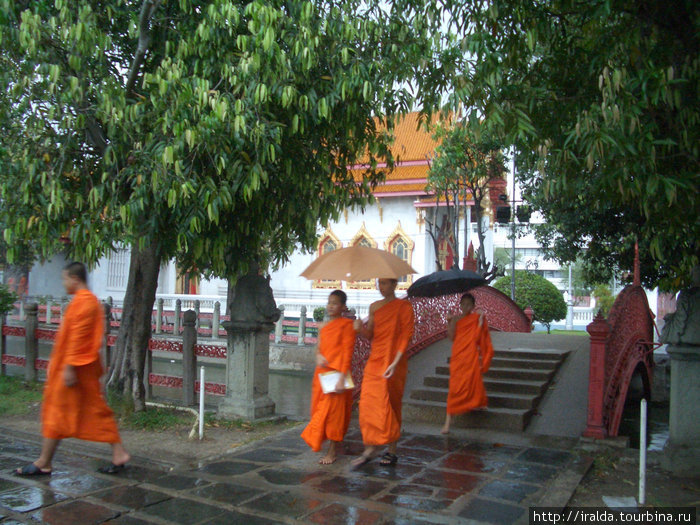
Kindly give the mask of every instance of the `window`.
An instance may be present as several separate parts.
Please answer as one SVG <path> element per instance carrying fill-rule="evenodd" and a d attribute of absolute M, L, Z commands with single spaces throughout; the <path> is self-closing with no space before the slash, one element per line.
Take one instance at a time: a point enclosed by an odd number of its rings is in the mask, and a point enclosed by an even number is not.
<path fill-rule="evenodd" d="M 109 256 L 107 267 L 107 288 L 113 290 L 125 290 L 127 286 L 129 272 L 130 258 L 130 248 L 119 248 Z"/>
<path fill-rule="evenodd" d="M 364 221 L 361 227 L 351 241 L 351 246 L 361 246 L 369 248 L 376 248 L 377 244 L 367 230 Z M 352 289 L 375 289 L 375 279 L 366 279 L 368 280 L 354 281 L 348 281 L 348 287 Z"/>
<path fill-rule="evenodd" d="M 415 244 L 402 229 L 400 222 L 399 222 L 398 226 L 388 238 L 385 249 L 405 261 L 410 265 L 412 258 L 412 253 Z M 405 290 L 412 282 L 413 278 L 412 274 L 400 277 L 399 280 L 398 289 Z"/>
<path fill-rule="evenodd" d="M 317 250 L 319 256 L 341 248 L 342 244 L 340 241 L 328 227 L 325 232 L 320 237 Z M 335 280 L 317 280 L 313 282 L 312 287 L 317 288 L 340 288 L 342 282 Z"/>

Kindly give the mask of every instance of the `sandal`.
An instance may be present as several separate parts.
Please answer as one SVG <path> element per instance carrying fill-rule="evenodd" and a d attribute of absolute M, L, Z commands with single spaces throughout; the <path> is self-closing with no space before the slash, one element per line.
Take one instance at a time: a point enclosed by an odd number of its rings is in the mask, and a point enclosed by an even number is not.
<path fill-rule="evenodd" d="M 29 463 L 31 464 L 26 465 L 21 468 L 19 468 L 14 471 L 15 475 L 22 476 L 36 476 L 51 475 L 52 471 L 50 470 L 44 470 L 40 468 L 33 463 Z"/>
<path fill-rule="evenodd" d="M 121 472 L 127 468 L 126 464 L 117 465 L 111 462 L 110 464 L 99 468 L 96 470 L 100 473 L 113 475 Z"/>
<path fill-rule="evenodd" d="M 398 460 L 398 456 L 395 454 L 389 452 L 385 452 L 382 456 L 382 457 L 380 461 L 380 465 L 385 466 L 394 466 L 396 465 Z"/>

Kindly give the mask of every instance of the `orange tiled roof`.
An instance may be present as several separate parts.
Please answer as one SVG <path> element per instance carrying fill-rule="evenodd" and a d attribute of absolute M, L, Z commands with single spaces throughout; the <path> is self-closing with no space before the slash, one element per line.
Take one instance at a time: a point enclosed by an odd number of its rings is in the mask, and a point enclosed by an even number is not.
<path fill-rule="evenodd" d="M 401 193 L 412 194 L 421 193 L 426 194 L 425 187 L 425 183 L 403 183 L 405 184 L 386 185 L 386 184 L 378 186 L 373 193 L 376 195 L 391 193 Z"/>
<path fill-rule="evenodd" d="M 419 127 L 418 121 L 419 113 L 413 112 L 398 120 L 395 125 L 394 131 L 395 141 L 391 148 L 393 155 L 399 157 L 399 162 L 416 161 L 426 161 L 428 156 L 431 156 L 438 144 L 432 137 L 432 132 L 425 129 L 425 122 L 422 122 Z M 431 122 L 436 123 L 438 118 L 434 115 Z"/>
<path fill-rule="evenodd" d="M 423 179 L 427 179 L 429 168 L 427 165 L 415 165 L 407 166 L 399 165 L 386 174 L 386 181 L 397 181 Z M 356 181 L 360 179 L 364 170 L 359 169 L 351 170 L 351 171 Z"/>

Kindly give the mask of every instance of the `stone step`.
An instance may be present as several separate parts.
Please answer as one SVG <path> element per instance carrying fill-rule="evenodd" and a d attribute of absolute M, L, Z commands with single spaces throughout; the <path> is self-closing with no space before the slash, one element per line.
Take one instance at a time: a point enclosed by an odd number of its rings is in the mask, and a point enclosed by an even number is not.
<path fill-rule="evenodd" d="M 501 408 L 524 409 L 531 409 L 540 396 L 536 394 L 492 393 L 487 392 L 488 402 L 489 408 Z M 410 395 L 410 400 L 425 401 L 441 403 L 444 409 L 446 407 L 447 395 L 447 390 L 443 388 L 437 388 L 425 387 L 425 388 L 413 390 Z"/>
<path fill-rule="evenodd" d="M 543 381 L 547 382 L 551 379 L 555 372 L 555 370 L 545 370 L 527 369 L 511 368 L 491 367 L 484 376 L 485 377 L 497 379 L 511 379 L 531 381 Z"/>
<path fill-rule="evenodd" d="M 512 349 L 494 349 L 494 358 L 499 357 L 532 360 L 561 360 L 570 352 L 566 350 L 550 350 Z"/>
<path fill-rule="evenodd" d="M 559 359 L 534 359 L 536 360 L 527 359 L 504 357 L 494 357 L 491 361 L 491 367 L 515 368 L 545 370 L 556 370 L 561 362 Z"/>
<path fill-rule="evenodd" d="M 534 409 L 518 409 L 490 407 L 486 409 L 481 409 L 465 414 L 453 416 L 451 425 L 456 428 L 486 428 L 514 432 L 522 432 L 529 422 L 534 413 Z M 445 405 L 437 402 L 410 400 L 403 404 L 403 417 L 408 421 L 419 421 L 437 424 L 442 424 L 446 416 Z"/>

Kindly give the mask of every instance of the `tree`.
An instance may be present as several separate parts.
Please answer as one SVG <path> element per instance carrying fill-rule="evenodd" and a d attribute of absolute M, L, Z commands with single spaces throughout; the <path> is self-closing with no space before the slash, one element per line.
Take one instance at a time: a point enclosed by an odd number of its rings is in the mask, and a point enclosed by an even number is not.
<path fill-rule="evenodd" d="M 615 299 L 608 285 L 600 284 L 592 291 L 596 301 L 597 311 L 604 316 L 607 317 L 614 303 Z"/>
<path fill-rule="evenodd" d="M 548 334 L 550 331 L 550 326 L 552 321 L 566 318 L 567 307 L 560 291 L 550 282 L 542 276 L 523 270 L 515 270 L 515 302 L 522 309 L 529 307 L 533 310 L 533 320 L 541 323 L 546 326 Z M 511 278 L 507 276 L 494 281 L 493 287 L 506 294 L 510 295 Z"/>
<path fill-rule="evenodd" d="M 504 156 L 502 152 L 503 143 L 477 121 L 464 121 L 453 124 L 441 124 L 436 127 L 435 138 L 439 142 L 428 175 L 428 189 L 435 193 L 436 207 L 440 200 L 444 199 L 447 210 L 447 220 L 454 234 L 454 253 L 458 257 L 459 253 L 458 234 L 457 236 L 460 205 L 465 210 L 469 199 L 473 200 L 477 231 L 480 246 L 477 251 L 477 271 L 490 282 L 498 275 L 499 270 L 494 264 L 486 262 L 485 243 L 485 232 L 482 223 L 484 201 L 488 199 L 490 190 L 494 181 L 501 180 L 506 170 Z M 472 226 L 467 223 L 467 214 L 464 213 L 465 231 Z M 464 258 L 469 247 L 464 245 Z"/>
<path fill-rule="evenodd" d="M 464 107 L 480 118 L 503 129 L 518 152 L 517 161 L 518 175 L 526 187 L 525 196 L 547 221 L 537 236 L 560 261 L 573 261 L 578 252 L 601 268 L 631 270 L 635 241 L 639 243 L 643 283 L 676 290 L 688 284 L 692 268 L 699 263 L 700 205 L 698 201 L 700 136 L 698 96 L 700 33 L 700 4 L 691 0 L 668 2 L 662 0 L 573 2 L 566 0 L 492 0 L 488 2 L 450 3 L 446 8 L 457 36 L 451 48 L 458 58 L 452 66 L 444 62 L 447 83 L 456 86 L 451 95 L 451 107 Z M 425 82 L 434 82 L 433 89 L 440 90 L 440 80 L 427 75 Z"/>
<path fill-rule="evenodd" d="M 407 30 L 402 17 L 416 15 L 414 10 L 388 11 L 371 2 L 255 1 L 247 4 L 228 0 L 163 2 L 144 0 L 139 8 L 125 1 L 34 2 L 3 0 L 0 40 L 3 50 L 0 89 L 6 109 L 15 117 L 2 119 L 2 144 L 11 154 L 2 161 L 2 212 L 12 226 L 4 229 L 10 256 L 20 239 L 41 239 L 40 254 L 50 257 L 65 234 L 70 255 L 92 263 L 119 243 L 131 244 L 131 261 L 124 310 L 109 384 L 132 396 L 143 409 L 143 370 L 159 268 L 162 261 L 175 257 L 182 268 L 232 278 L 256 264 L 279 264 L 297 246 L 308 249 L 314 245 L 317 225 L 337 218 L 342 208 L 366 204 L 371 188 L 380 180 L 375 168 L 379 162 L 394 163 L 388 148 L 393 113 L 407 109 L 411 98 L 398 82 L 409 69 L 390 66 L 421 51 L 428 29 Z M 361 180 L 355 180 L 348 169 L 367 154 L 370 165 Z"/>

